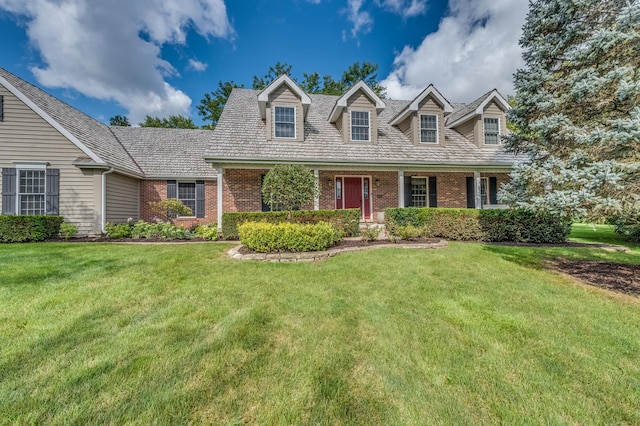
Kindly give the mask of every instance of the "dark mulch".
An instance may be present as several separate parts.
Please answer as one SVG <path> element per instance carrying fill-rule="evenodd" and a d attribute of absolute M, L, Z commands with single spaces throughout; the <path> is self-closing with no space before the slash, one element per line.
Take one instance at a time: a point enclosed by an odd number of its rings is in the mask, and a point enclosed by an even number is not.
<path fill-rule="evenodd" d="M 559 259 L 549 264 L 553 269 L 567 274 L 591 285 L 623 293 L 635 295 L 640 295 L 640 265 L 627 264 L 588 260 L 579 260 Z"/>
<path fill-rule="evenodd" d="M 416 244 L 437 243 L 442 240 L 435 238 L 417 238 L 419 239 L 406 240 L 402 240 L 395 243 L 388 240 L 382 240 L 366 241 L 358 239 L 349 239 L 343 240 L 331 247 L 331 249 L 335 249 L 353 247 L 360 247 L 384 245 L 392 246 L 396 244 Z M 255 253 L 244 246 L 239 249 L 239 254 L 250 254 Z"/>

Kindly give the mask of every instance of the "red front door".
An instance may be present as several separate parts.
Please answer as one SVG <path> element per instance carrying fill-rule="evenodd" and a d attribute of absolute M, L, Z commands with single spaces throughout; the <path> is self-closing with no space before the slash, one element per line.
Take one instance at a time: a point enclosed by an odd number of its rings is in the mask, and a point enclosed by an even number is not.
<path fill-rule="evenodd" d="M 344 185 L 344 209 L 355 208 L 360 208 L 363 219 L 367 220 L 370 219 L 370 179 L 367 177 L 343 177 Z"/>

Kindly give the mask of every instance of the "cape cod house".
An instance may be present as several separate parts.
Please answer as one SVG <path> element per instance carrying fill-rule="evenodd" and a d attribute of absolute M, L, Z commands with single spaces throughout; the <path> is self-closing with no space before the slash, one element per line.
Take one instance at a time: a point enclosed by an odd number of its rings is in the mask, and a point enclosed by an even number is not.
<path fill-rule="evenodd" d="M 290 77 L 282 75 L 261 92 L 234 88 L 214 131 L 106 126 L 0 67 L 0 167 L 2 171 L 1 214 L 59 214 L 86 234 L 102 233 L 105 223 L 152 218 L 148 202 L 177 197 L 193 209 L 194 217 L 178 217 L 177 223 L 221 222 L 222 212 L 266 210 L 261 195 L 262 178 L 274 164 L 304 164 L 314 171 L 321 191 L 312 208 L 319 209 L 361 208 L 363 221 L 378 221 L 386 207 L 411 206 L 489 208 L 498 206 L 497 189 L 517 160 L 500 146 L 500 135 L 506 132 L 505 112 L 510 106 L 495 89 L 469 104 L 450 103 L 432 84 L 411 101 L 381 99 L 362 81 L 341 96 L 307 95 Z"/>

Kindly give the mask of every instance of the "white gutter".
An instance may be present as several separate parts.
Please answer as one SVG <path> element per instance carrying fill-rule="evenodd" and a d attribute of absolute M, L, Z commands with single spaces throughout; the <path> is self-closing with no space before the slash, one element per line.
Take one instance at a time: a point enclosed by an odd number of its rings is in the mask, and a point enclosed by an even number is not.
<path fill-rule="evenodd" d="M 102 178 L 101 187 L 102 185 L 102 192 L 101 196 L 102 200 L 101 205 L 101 233 L 107 233 L 105 228 L 106 224 L 106 175 L 115 171 L 114 166 L 109 169 L 101 174 Z"/>

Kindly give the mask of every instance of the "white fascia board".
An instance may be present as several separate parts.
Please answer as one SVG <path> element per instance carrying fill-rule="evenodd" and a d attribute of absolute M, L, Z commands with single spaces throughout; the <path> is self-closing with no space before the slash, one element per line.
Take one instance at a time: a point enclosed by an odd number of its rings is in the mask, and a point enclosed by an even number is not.
<path fill-rule="evenodd" d="M 310 98 L 287 74 L 283 74 L 275 80 L 262 91 L 258 95 L 258 100 L 260 112 L 262 119 L 266 119 L 266 106 L 269 100 L 269 95 L 283 84 L 285 84 L 300 97 L 305 117 L 309 106 L 312 103 Z"/>
<path fill-rule="evenodd" d="M 476 115 L 483 114 L 484 110 L 489 103 L 494 100 L 501 106 L 505 112 L 511 108 L 507 101 L 500 94 L 495 88 L 491 93 L 478 107 L 475 111 Z"/>
<path fill-rule="evenodd" d="M 380 113 L 386 106 L 384 102 L 379 97 L 363 80 L 360 80 L 342 96 L 337 100 L 329 116 L 329 122 L 333 123 L 338 120 L 342 111 L 347 105 L 347 100 L 359 90 L 362 90 L 375 104 L 377 113 Z"/>
<path fill-rule="evenodd" d="M 91 159 L 97 163 L 106 164 L 104 161 L 69 132 L 59 123 L 46 113 L 25 95 L 0 75 L 0 82 L 3 86 L 24 103 L 49 124 L 53 127 Z"/>
<path fill-rule="evenodd" d="M 431 94 L 440 104 L 443 110 L 445 116 L 453 112 L 453 108 L 451 105 L 431 83 L 430 85 L 421 92 L 399 115 L 390 122 L 391 125 L 397 125 L 406 119 L 411 113 L 419 110 L 419 104 Z"/>

